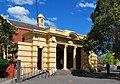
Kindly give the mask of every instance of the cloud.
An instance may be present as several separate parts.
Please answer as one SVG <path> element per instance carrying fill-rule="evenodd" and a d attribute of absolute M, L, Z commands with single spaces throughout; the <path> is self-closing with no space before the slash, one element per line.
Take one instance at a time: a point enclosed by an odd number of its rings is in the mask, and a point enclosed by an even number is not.
<path fill-rule="evenodd" d="M 28 15 L 30 14 L 29 10 L 24 8 L 25 7 L 18 6 L 14 6 L 16 7 L 12 7 L 8 8 L 7 12 L 13 17 L 18 20 L 22 22 L 23 22 L 36 25 L 37 21 L 37 20 L 33 18 L 29 18 Z M 57 17 L 53 17 L 51 18 L 47 18 L 45 21 L 46 25 L 54 27 L 56 27 L 56 26 L 53 21 L 56 21 L 57 19 Z M 19 11 L 18 12 L 18 10 L 19 10 Z"/>
<path fill-rule="evenodd" d="M 48 18 L 48 20 L 55 21 L 57 20 L 57 17 L 51 17 L 53 18 Z"/>
<path fill-rule="evenodd" d="M 57 17 L 53 17 L 51 18 L 47 18 L 45 21 L 45 23 L 49 26 L 56 27 L 56 24 L 55 26 L 54 21 L 58 20 L 57 19 Z"/>
<path fill-rule="evenodd" d="M 41 1 L 39 3 L 44 5 L 46 3 Z"/>
<path fill-rule="evenodd" d="M 45 23 L 49 26 L 56 27 L 56 25 L 52 22 L 49 20 L 45 20 Z"/>
<path fill-rule="evenodd" d="M 81 3 L 81 2 L 77 4 L 76 7 L 89 8 L 95 8 L 97 6 L 93 3 L 89 3 L 87 2 L 85 3 Z"/>
<path fill-rule="evenodd" d="M 87 21 L 93 21 L 89 18 L 87 18 Z"/>
<path fill-rule="evenodd" d="M 31 5 L 36 1 L 34 0 L 7 0 L 7 1 L 20 5 L 28 4 Z"/>
<path fill-rule="evenodd" d="M 12 7 L 8 8 L 7 12 L 13 17 L 20 21 L 27 23 L 34 24 L 36 24 L 37 21 L 33 18 L 29 18 L 28 16 L 30 12 L 28 11 L 30 10 L 23 8 L 25 7 L 16 6 L 14 7 Z M 18 12 L 18 10 L 19 10 L 19 11 Z"/>
<path fill-rule="evenodd" d="M 12 7 L 8 8 L 7 12 L 12 15 L 28 15 L 29 14 L 29 10 L 25 9 L 24 7 L 16 6 L 14 7 Z M 19 11 L 18 12 L 18 10 L 19 10 Z"/>
<path fill-rule="evenodd" d="M 39 4 L 44 5 L 47 0 L 38 0 L 39 2 Z"/>
<path fill-rule="evenodd" d="M 37 20 L 33 18 L 29 18 L 28 16 L 14 16 L 17 18 L 21 21 L 27 23 L 36 25 L 37 24 Z"/>
<path fill-rule="evenodd" d="M 5 17 L 8 18 L 9 18 L 9 15 L 0 14 L 0 15 Z"/>

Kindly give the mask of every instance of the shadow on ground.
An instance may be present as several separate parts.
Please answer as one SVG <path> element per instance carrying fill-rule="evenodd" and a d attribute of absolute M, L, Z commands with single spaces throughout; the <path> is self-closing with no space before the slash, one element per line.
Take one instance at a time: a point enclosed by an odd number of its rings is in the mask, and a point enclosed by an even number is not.
<path fill-rule="evenodd" d="M 115 79 L 120 81 L 120 73 L 112 73 L 108 74 L 104 72 L 92 73 L 86 72 L 88 71 L 80 70 L 72 70 L 71 73 L 73 76 L 83 77 L 96 78 L 109 79 Z"/>

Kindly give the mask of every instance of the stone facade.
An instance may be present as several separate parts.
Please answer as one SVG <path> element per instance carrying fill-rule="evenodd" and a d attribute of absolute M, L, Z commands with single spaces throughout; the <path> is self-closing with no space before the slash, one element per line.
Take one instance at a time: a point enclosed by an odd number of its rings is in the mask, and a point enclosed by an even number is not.
<path fill-rule="evenodd" d="M 41 14 L 39 14 L 38 17 L 38 29 L 33 29 L 24 33 L 22 36 L 23 39 L 24 37 L 24 42 L 18 42 L 18 59 L 22 61 L 22 68 L 25 68 L 27 65 L 27 69 L 26 72 L 34 71 L 33 70 L 34 68 L 40 70 L 54 70 L 61 69 L 65 70 L 70 69 L 85 69 L 85 68 L 87 64 L 89 59 L 89 64 L 94 60 L 88 57 L 85 53 L 83 48 L 83 44 L 84 36 L 76 33 L 72 31 L 66 30 L 59 30 L 53 27 L 49 27 L 45 28 L 44 25 L 44 16 Z M 95 68 L 97 67 L 95 64 L 95 67 L 94 66 L 93 64 L 90 65 Z M 40 28 L 42 29 L 39 29 Z"/>
<path fill-rule="evenodd" d="M 18 35 L 13 37 L 14 42 L 18 42 L 18 60 L 21 60 L 21 65 L 23 73 L 25 72 L 27 73 L 32 71 L 36 69 L 41 70 L 53 70 L 61 69 L 65 70 L 70 69 L 85 69 L 85 66 L 89 59 L 89 63 L 93 62 L 92 61 L 85 53 L 83 48 L 83 44 L 84 36 L 76 33 L 72 31 L 66 30 L 59 30 L 53 27 L 44 27 L 44 17 L 41 13 L 40 15 L 39 13 L 37 22 L 38 22 L 37 26 L 24 23 L 20 22 L 12 21 L 10 20 L 11 23 L 17 27 L 18 27 Z"/>
<path fill-rule="evenodd" d="M 84 55 L 83 47 L 82 43 L 84 36 L 76 34 L 70 31 L 66 30 L 58 30 L 54 28 L 50 27 L 42 31 L 40 30 L 35 30 L 28 32 L 23 35 L 24 40 L 25 38 L 24 42 L 18 42 L 18 60 L 19 58 L 22 62 L 22 66 L 29 65 L 30 68 L 34 66 L 37 66 L 38 69 L 39 65 L 40 65 L 40 67 L 39 69 L 45 70 L 58 69 L 64 69 L 64 70 L 72 68 L 76 69 L 76 67 L 80 69 L 81 68 L 83 67 L 82 63 L 85 61 L 81 59 Z M 62 59 L 63 63 L 61 68 L 57 66 L 60 66 L 60 64 L 59 62 L 61 58 Z M 72 62 L 71 66 L 70 67 L 68 63 L 70 63 Z M 57 57 L 57 55 L 62 55 L 59 57 Z M 38 59 L 39 57 L 40 55 L 40 60 Z M 76 59 L 76 55 L 77 57 L 79 59 Z M 68 62 L 66 61 L 71 60 Z M 63 53 L 63 54 L 60 53 L 64 52 Z M 41 51 L 38 50 L 40 49 Z M 70 56 L 71 58 L 68 57 Z M 60 50 L 62 51 L 59 51 Z M 71 55 L 68 55 L 69 54 Z"/>

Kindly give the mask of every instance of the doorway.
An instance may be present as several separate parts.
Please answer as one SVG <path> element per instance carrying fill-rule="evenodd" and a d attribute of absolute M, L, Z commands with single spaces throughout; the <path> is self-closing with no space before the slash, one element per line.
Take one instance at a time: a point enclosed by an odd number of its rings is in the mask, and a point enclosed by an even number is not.
<path fill-rule="evenodd" d="M 81 69 L 81 49 L 82 48 L 78 47 L 76 49 L 76 69 Z"/>
<path fill-rule="evenodd" d="M 63 61 L 64 59 L 63 60 L 64 56 L 64 51 L 63 50 L 64 46 L 63 45 L 59 45 L 58 43 L 56 50 L 56 65 L 57 69 L 63 69 Z"/>
<path fill-rule="evenodd" d="M 42 64 L 42 48 L 38 48 L 38 53 L 37 62 L 37 66 L 38 70 L 41 70 Z"/>
<path fill-rule="evenodd" d="M 73 51 L 74 47 L 70 46 L 68 46 L 67 49 L 67 69 L 69 69 L 73 68 Z"/>

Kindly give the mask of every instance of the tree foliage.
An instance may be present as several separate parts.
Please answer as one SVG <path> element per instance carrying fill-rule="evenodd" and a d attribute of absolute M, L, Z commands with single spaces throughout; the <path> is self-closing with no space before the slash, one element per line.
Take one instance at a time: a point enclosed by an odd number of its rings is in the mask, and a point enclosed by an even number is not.
<path fill-rule="evenodd" d="M 6 69 L 8 67 L 9 63 L 9 61 L 5 59 L 0 58 L 0 70 Z"/>
<path fill-rule="evenodd" d="M 93 24 L 91 31 L 87 34 L 87 37 L 85 41 L 84 42 L 84 48 L 86 52 L 91 51 L 91 50 L 98 54 L 98 55 L 108 53 L 106 52 L 115 53 L 115 54 L 118 58 L 120 54 L 120 46 L 119 48 L 120 44 L 120 0 L 97 0 L 96 5 L 96 7 L 94 11 L 91 15 L 91 17 Z"/>
<path fill-rule="evenodd" d="M 17 28 L 11 24 L 8 20 L 9 19 L 7 19 L 3 16 L 0 15 L 0 48 L 2 52 L 4 50 L 6 53 L 7 56 L 7 47 L 11 45 L 13 45 L 13 39 L 12 39 L 14 34 L 18 33 L 17 32 Z"/>
<path fill-rule="evenodd" d="M 9 61 L 5 59 L 2 59 L 0 56 L 0 78 L 3 77 L 1 78 L 6 77 L 6 73 L 7 75 L 6 70 L 6 69 L 9 65 Z"/>
<path fill-rule="evenodd" d="M 110 63 L 108 64 L 115 65 L 116 65 L 119 60 L 114 57 L 111 53 L 107 53 L 106 55 L 102 57 L 105 64 Z"/>

